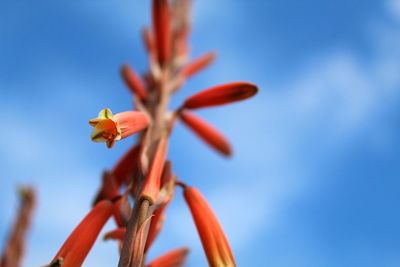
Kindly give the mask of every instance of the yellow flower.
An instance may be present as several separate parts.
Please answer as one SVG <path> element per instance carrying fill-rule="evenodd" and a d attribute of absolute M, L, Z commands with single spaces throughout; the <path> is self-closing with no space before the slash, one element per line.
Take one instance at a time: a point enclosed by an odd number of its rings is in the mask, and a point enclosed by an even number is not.
<path fill-rule="evenodd" d="M 110 148 L 114 145 L 115 141 L 123 139 L 145 129 L 149 125 L 149 120 L 148 116 L 144 113 L 139 111 L 129 111 L 118 113 L 113 115 L 110 109 L 107 108 L 100 111 L 98 117 L 93 119 L 89 120 L 89 124 L 94 127 L 91 137 L 92 141 L 97 142 L 105 142 L 108 148 Z"/>

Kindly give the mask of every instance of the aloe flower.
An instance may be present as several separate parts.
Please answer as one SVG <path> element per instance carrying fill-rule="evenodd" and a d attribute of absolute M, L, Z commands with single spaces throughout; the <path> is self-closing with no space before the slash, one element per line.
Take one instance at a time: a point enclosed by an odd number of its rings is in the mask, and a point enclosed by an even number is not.
<path fill-rule="evenodd" d="M 137 160 L 139 156 L 140 148 L 140 146 L 135 145 L 130 148 L 117 162 L 114 166 L 111 171 L 111 176 L 115 179 L 115 183 L 119 186 L 123 184 L 128 184 L 134 173 L 137 168 Z"/>
<path fill-rule="evenodd" d="M 188 127 L 198 136 L 213 148 L 220 153 L 225 156 L 230 156 L 232 153 L 232 149 L 230 144 L 228 140 L 224 136 L 224 135 L 211 125 L 199 117 L 192 113 L 188 111 L 183 111 L 180 115 L 181 121 Z"/>
<path fill-rule="evenodd" d="M 186 259 L 189 252 L 190 251 L 186 248 L 177 248 L 179 249 L 172 250 L 168 252 L 157 258 L 148 264 L 146 267 L 177 267 L 182 266 Z"/>
<path fill-rule="evenodd" d="M 107 108 L 100 111 L 98 117 L 93 119 L 89 120 L 89 124 L 94 127 L 91 137 L 92 141 L 97 142 L 106 142 L 107 147 L 110 148 L 115 144 L 115 141 L 123 139 L 132 135 L 147 128 L 149 122 L 149 118 L 145 113 L 137 111 L 129 111 L 118 113 L 113 115 L 110 109 Z"/>
<path fill-rule="evenodd" d="M 198 190 L 192 187 L 184 187 L 184 197 L 188 205 L 200 237 L 210 267 L 232 267 L 236 266 L 233 255 L 226 237 L 214 213 L 204 198 Z"/>
<path fill-rule="evenodd" d="M 163 169 L 167 154 L 168 148 L 168 137 L 165 133 L 161 138 L 156 150 L 148 175 L 144 182 L 143 187 L 141 194 L 141 198 L 149 200 L 151 204 L 155 203 L 157 199 L 160 190 L 161 178 Z"/>
<path fill-rule="evenodd" d="M 189 35 L 191 31 L 190 10 L 192 0 L 152 0 L 152 25 L 143 29 L 143 39 L 148 58 L 148 70 L 143 73 L 136 72 L 128 63 L 122 65 L 120 73 L 125 84 L 133 95 L 134 110 L 118 113 L 113 115 L 109 109 L 103 109 L 97 117 L 88 122 L 94 127 L 91 139 L 96 142 L 105 142 L 110 149 L 118 141 L 146 129 L 139 136 L 130 148 L 105 175 L 97 194 L 96 201 L 113 201 L 112 215 L 115 221 L 116 229 L 105 234 L 105 239 L 115 239 L 120 250 L 119 267 L 145 266 L 150 267 L 176 267 L 183 266 L 189 249 L 184 248 L 173 250 L 150 262 L 145 261 L 158 235 L 162 231 L 167 214 L 167 208 L 174 196 L 177 185 L 184 189 L 184 197 L 189 207 L 201 240 L 210 267 L 235 267 L 235 262 L 226 237 L 216 217 L 206 201 L 198 191 L 192 187 L 187 187 L 175 174 L 168 159 L 170 139 L 177 121 L 181 122 L 213 149 L 224 156 L 232 156 L 232 148 L 227 138 L 215 127 L 192 112 L 200 109 L 225 105 L 245 100 L 255 95 L 258 90 L 257 86 L 246 81 L 226 83 L 210 87 L 189 97 L 174 110 L 170 110 L 172 96 L 184 87 L 185 82 L 209 66 L 216 59 L 216 54 L 210 51 L 194 59 L 190 58 Z"/>
<path fill-rule="evenodd" d="M 118 228 L 108 232 L 105 234 L 103 239 L 106 240 L 110 240 L 110 239 L 123 241 L 124 237 L 126 233 L 126 228 Z"/>
<path fill-rule="evenodd" d="M 257 93 L 258 89 L 256 85 L 246 82 L 234 82 L 232 83 L 224 84 L 215 86 L 202 91 L 186 99 L 184 103 L 183 107 L 189 109 L 196 109 L 200 108 L 218 106 L 228 104 L 235 102 L 244 100 L 253 96 Z"/>
<path fill-rule="evenodd" d="M 107 200 L 103 200 L 96 205 L 73 231 L 60 249 L 49 266 L 76 267 L 81 266 L 96 240 L 102 228 L 110 217 L 112 213 L 113 206 L 111 202 Z"/>
<path fill-rule="evenodd" d="M 127 64 L 123 64 L 121 68 L 121 75 L 126 84 L 133 94 L 137 95 L 140 99 L 146 100 L 148 98 L 148 94 L 143 82 L 139 75 Z"/>
<path fill-rule="evenodd" d="M 180 74 L 184 76 L 186 78 L 190 77 L 204 69 L 208 66 L 215 60 L 216 54 L 211 52 L 209 52 L 193 60 L 182 68 L 180 72 Z"/>
<path fill-rule="evenodd" d="M 171 36 L 170 29 L 171 22 L 170 14 L 169 5 L 167 0 L 153 0 L 153 27 L 155 35 L 155 39 L 157 47 L 157 54 L 160 65 L 164 65 L 169 58 L 171 53 Z"/>

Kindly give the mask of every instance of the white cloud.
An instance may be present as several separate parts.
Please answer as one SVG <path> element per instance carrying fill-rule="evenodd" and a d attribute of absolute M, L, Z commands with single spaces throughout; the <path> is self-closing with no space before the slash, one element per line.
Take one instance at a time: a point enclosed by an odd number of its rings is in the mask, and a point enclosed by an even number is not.
<path fill-rule="evenodd" d="M 234 249 L 241 250 L 258 241 L 259 233 L 267 231 L 279 223 L 281 212 L 300 194 L 309 193 L 323 178 L 310 175 L 316 167 L 307 156 L 306 151 L 298 146 L 313 141 L 313 135 L 323 133 L 324 137 L 318 136 L 317 153 L 324 153 L 345 147 L 361 133 L 366 134 L 379 145 L 383 144 L 380 139 L 390 137 L 394 140 L 394 136 L 383 134 L 384 129 L 370 127 L 371 123 L 375 123 L 380 112 L 384 112 L 391 100 L 400 97 L 400 55 L 398 45 L 399 31 L 379 23 L 369 38 L 373 47 L 373 56 L 367 60 L 351 49 L 339 48 L 326 51 L 315 58 L 308 60 L 309 64 L 300 69 L 293 79 L 273 90 L 262 95 L 245 108 L 231 108 L 229 112 L 213 113 L 215 123 L 228 132 L 236 144 L 243 145 L 235 148 L 243 155 L 235 164 L 236 170 L 247 169 L 247 175 L 240 180 L 231 181 L 229 178 L 215 182 L 215 189 L 209 189 L 205 192 L 225 227 Z M 187 220 L 183 219 L 184 207 L 174 212 L 175 234 L 190 244 L 196 236 L 188 233 L 194 229 Z M 225 76 L 223 70 L 231 69 L 231 66 L 220 66 L 218 76 Z M 226 120 L 227 114 L 235 120 Z"/>
<path fill-rule="evenodd" d="M 400 1 L 398 0 L 387 0 L 386 3 L 387 9 L 394 19 L 399 20 L 400 22 Z"/>
<path fill-rule="evenodd" d="M 215 189 L 209 188 L 203 193 L 208 196 L 222 223 L 225 227 L 234 248 L 239 251 L 257 241 L 260 231 L 267 231 L 279 223 L 281 213 L 294 197 L 307 191 L 316 182 L 308 176 L 314 167 L 303 156 L 304 151 L 298 149 L 299 144 L 306 143 L 314 127 L 324 128 L 327 139 L 325 146 L 342 146 L 368 124 L 375 113 L 384 108 L 391 99 L 399 95 L 400 77 L 398 73 L 400 68 L 399 31 L 380 25 L 370 39 L 375 48 L 373 60 L 366 62 L 358 57 L 352 50 L 342 48 L 328 51 L 314 59 L 306 66 L 298 71 L 292 81 L 278 85 L 278 90 L 267 92 L 245 107 L 249 109 L 245 115 L 240 109 L 232 109 L 229 115 L 238 120 L 227 120 L 224 111 L 220 115 L 213 113 L 216 123 L 227 131 L 238 146 L 236 148 L 241 154 L 235 163 L 237 167 L 233 171 L 248 170 L 247 175 L 240 180 L 230 182 L 228 177 L 215 182 Z M 68 131 L 62 136 L 56 137 L 69 142 L 59 143 L 51 133 L 42 131 L 49 128 L 44 124 L 34 124 L 26 119 L 23 113 L 18 113 L 16 108 L 0 102 L 12 117 L 5 117 L 2 122 L 13 131 L 6 131 L 0 142 L 2 153 L 8 155 L 8 159 L 14 166 L 31 167 L 54 161 L 54 149 L 65 152 L 56 159 L 58 168 L 66 161 L 72 169 L 67 172 L 68 166 L 64 166 L 65 173 L 53 178 L 59 180 L 46 187 L 39 188 L 42 196 L 36 224 L 40 229 L 53 227 L 57 234 L 57 243 L 70 232 L 79 219 L 88 209 L 88 197 L 97 181 L 89 180 L 101 171 L 94 166 L 82 167 L 81 161 L 82 157 L 80 147 L 69 140 Z M 179 239 L 194 247 L 195 255 L 201 255 L 200 243 L 192 244 L 197 235 L 185 206 L 171 209 L 171 233 L 167 235 L 169 241 Z M 87 266 L 108 266 L 109 245 L 102 244 L 94 251 L 86 262 Z M 50 254 L 36 245 L 29 248 L 27 262 L 37 265 L 43 264 Z M 400 20 L 400 0 L 387 1 L 391 14 Z M 72 192 L 70 200 L 55 206 L 54 203 L 67 198 L 60 196 L 61 192 Z M 121 19 L 128 26 L 130 17 L 126 8 Z M 215 13 L 218 9 L 199 5 L 201 13 L 207 13 L 211 8 Z M 243 129 L 257 129 L 248 134 L 237 128 L 239 120 Z M 58 174 L 53 170 L 41 172 L 45 176 Z M 104 5 L 101 11 L 108 16 L 113 16 Z M 230 70 L 232 66 L 220 66 L 219 70 Z M 33 237 L 37 240 L 44 233 L 36 232 Z M 83 87 L 81 85 L 70 84 L 64 88 Z M 77 189 L 73 184 L 77 182 L 81 185 Z M 74 216 L 70 216 L 70 210 L 74 210 Z M 198 16 L 205 19 L 209 14 Z M 229 57 L 229 48 L 224 53 Z M 223 75 L 216 70 L 216 76 Z M 59 244 L 51 244 L 52 249 Z M 121 31 L 130 31 L 127 27 Z M 77 97 L 70 95 L 70 100 Z"/>

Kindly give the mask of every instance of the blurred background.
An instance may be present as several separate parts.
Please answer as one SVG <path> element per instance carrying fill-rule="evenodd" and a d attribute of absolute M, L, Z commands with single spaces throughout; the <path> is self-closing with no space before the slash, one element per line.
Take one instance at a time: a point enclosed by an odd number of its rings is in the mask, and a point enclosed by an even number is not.
<path fill-rule="evenodd" d="M 260 91 L 256 98 L 235 105 L 198 112 L 228 135 L 236 153 L 232 159 L 224 159 L 209 149 L 188 130 L 179 125 L 173 135 L 170 154 L 177 177 L 201 189 L 217 213 L 230 241 L 239 266 L 314 267 L 361 266 L 382 267 L 400 266 L 400 37 L 400 0 L 322 0 L 286 0 L 218 1 L 195 1 L 193 15 L 193 31 L 190 39 L 194 57 L 211 50 L 219 54 L 213 66 L 191 80 L 177 96 L 171 106 L 176 107 L 186 96 L 212 85 L 239 80 L 251 81 L 259 85 Z M 120 141 L 112 150 L 90 141 L 91 127 L 86 122 L 106 106 L 117 112 L 131 108 L 131 97 L 119 75 L 119 66 L 126 61 L 142 73 L 148 68 L 140 35 L 141 27 L 150 23 L 150 1 L 107 0 L 57 1 L 2 0 L 0 4 L 0 101 L 1 113 L 0 158 L 0 242 L 5 241 L 17 207 L 16 186 L 23 184 L 34 184 L 39 197 L 24 266 L 42 266 L 51 260 L 67 236 L 88 211 L 103 170 L 111 167 L 130 146 L 134 140 Z M 167 214 L 167 224 L 151 252 L 150 259 L 171 248 L 186 245 L 191 248 L 188 266 L 206 266 L 206 260 L 190 216 L 179 190 Z M 99 239 L 84 265 L 101 267 L 116 266 L 118 259 L 117 244 Z M 104 231 L 114 227 L 110 222 Z"/>

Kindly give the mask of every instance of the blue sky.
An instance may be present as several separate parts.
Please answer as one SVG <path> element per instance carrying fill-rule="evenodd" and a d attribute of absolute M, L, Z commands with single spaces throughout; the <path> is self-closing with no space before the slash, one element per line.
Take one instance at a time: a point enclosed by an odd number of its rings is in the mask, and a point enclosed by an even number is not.
<path fill-rule="evenodd" d="M 170 153 L 176 174 L 188 183 L 197 186 L 210 201 L 227 233 L 239 266 L 311 267 L 315 266 L 388 267 L 400 265 L 400 238 L 398 205 L 400 201 L 400 74 L 400 0 L 364 1 L 349 0 L 219 1 L 204 0 L 195 2 L 193 32 L 191 37 L 192 51 L 195 56 L 210 50 L 218 53 L 217 62 L 209 69 L 189 82 L 171 105 L 176 107 L 186 96 L 211 85 L 238 80 L 249 80 L 259 85 L 260 93 L 252 100 L 235 105 L 198 112 L 223 130 L 234 145 L 235 156 L 229 160 L 223 159 L 208 149 L 180 124 L 173 135 Z M 128 62 L 141 72 L 147 67 L 139 31 L 149 20 L 149 1 L 49 1 L 5 0 L 0 5 L 0 101 L 3 117 L 0 144 L 0 199 L 2 206 L 0 216 L 0 240 L 5 240 L 7 228 L 12 221 L 16 205 L 15 189 L 18 184 L 29 183 L 35 185 L 39 194 L 39 202 L 24 266 L 39 266 L 49 262 L 72 229 L 88 211 L 90 202 L 99 183 L 102 170 L 110 168 L 133 141 L 122 141 L 112 150 L 89 142 L 90 128 L 87 123 L 101 108 L 108 107 L 117 112 L 129 109 L 131 104 L 129 94 L 119 77 L 118 70 L 121 63 Z M 188 266 L 206 266 L 203 252 L 190 216 L 179 193 L 168 211 L 166 228 L 151 252 L 151 258 L 171 248 L 186 245 L 192 248 Z M 116 266 L 117 250 L 114 243 L 98 241 L 84 266 Z"/>

